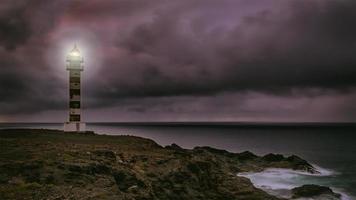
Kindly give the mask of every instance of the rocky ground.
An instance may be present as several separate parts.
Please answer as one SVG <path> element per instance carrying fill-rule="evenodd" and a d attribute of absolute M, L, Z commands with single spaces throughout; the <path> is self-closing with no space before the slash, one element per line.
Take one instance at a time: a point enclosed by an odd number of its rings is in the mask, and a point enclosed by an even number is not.
<path fill-rule="evenodd" d="M 261 171 L 267 168 L 284 168 L 307 171 L 311 173 L 318 173 L 308 162 L 296 156 L 285 157 L 281 155 L 269 154 L 262 157 L 257 156 L 250 152 L 233 153 L 208 147 L 197 147 L 191 150 L 183 149 L 174 144 L 164 147 L 160 146 L 151 140 L 132 136 L 107 136 L 90 133 L 83 134 L 75 133 L 63 133 L 63 131 L 18 129 L 19 130 L 0 130 L 0 199 L 101 199 L 148 200 L 153 199 L 168 200 L 215 200 L 270 200 L 279 199 L 253 186 L 249 179 L 235 175 L 239 172 L 246 172 Z M 308 197 L 319 195 L 326 195 L 338 198 L 329 188 L 309 185 L 293 189 L 294 198 Z"/>

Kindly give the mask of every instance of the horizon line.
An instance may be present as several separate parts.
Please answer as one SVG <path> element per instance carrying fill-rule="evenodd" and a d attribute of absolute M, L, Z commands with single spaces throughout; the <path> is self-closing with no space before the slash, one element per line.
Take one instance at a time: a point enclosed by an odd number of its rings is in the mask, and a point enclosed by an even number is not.
<path fill-rule="evenodd" d="M 343 122 L 338 121 L 336 122 L 332 122 L 328 121 L 324 122 L 320 121 L 312 122 L 279 122 L 259 121 L 89 121 L 83 123 L 96 124 L 94 123 L 101 124 L 134 124 L 187 124 L 207 124 L 236 125 L 290 125 L 302 124 L 306 125 L 311 124 L 309 125 L 326 124 L 343 124 L 356 125 L 356 122 L 347 121 Z M 32 122 L 20 121 L 18 122 L 0 122 L 0 124 L 29 124 L 33 123 L 50 124 L 60 124 L 65 122 L 44 122 L 36 121 Z"/>

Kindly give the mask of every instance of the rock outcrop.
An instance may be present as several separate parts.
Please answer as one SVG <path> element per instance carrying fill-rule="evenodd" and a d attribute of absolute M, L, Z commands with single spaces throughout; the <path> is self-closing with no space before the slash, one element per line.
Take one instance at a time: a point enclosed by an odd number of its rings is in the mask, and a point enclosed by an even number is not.
<path fill-rule="evenodd" d="M 310 184 L 312 185 L 303 185 L 303 186 L 292 189 L 292 194 L 294 195 L 291 197 L 295 199 L 300 198 L 307 198 L 322 199 L 337 200 L 341 198 L 341 195 L 337 193 L 335 193 L 328 187 L 321 186 Z"/>
<path fill-rule="evenodd" d="M 296 156 L 287 157 L 271 154 L 261 157 L 250 152 L 234 153 L 209 147 L 197 147 L 191 150 L 182 148 L 174 144 L 166 147 L 162 147 L 151 140 L 132 136 L 109 136 L 92 134 L 64 133 L 60 131 L 48 130 L 0 130 L 0 199 L 55 199 L 112 199 L 135 200 L 167 199 L 174 200 L 196 200 L 209 199 L 240 200 L 255 199 L 272 200 L 279 199 L 253 186 L 249 179 L 235 175 L 240 172 L 257 172 L 269 168 L 284 168 L 302 170 L 317 173 L 313 167 L 306 161 Z M 295 197 L 306 194 L 303 189 L 295 189 Z"/>

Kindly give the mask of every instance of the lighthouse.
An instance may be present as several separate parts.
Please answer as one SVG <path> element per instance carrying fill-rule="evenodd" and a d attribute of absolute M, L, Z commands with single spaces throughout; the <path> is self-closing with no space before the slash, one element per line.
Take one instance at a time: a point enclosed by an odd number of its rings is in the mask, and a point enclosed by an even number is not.
<path fill-rule="evenodd" d="M 69 53 L 66 59 L 66 68 L 69 72 L 69 115 L 68 122 L 64 122 L 64 132 L 85 132 L 85 123 L 81 122 L 81 73 L 83 70 L 83 64 L 84 60 L 77 46 L 75 44 L 74 47 Z"/>

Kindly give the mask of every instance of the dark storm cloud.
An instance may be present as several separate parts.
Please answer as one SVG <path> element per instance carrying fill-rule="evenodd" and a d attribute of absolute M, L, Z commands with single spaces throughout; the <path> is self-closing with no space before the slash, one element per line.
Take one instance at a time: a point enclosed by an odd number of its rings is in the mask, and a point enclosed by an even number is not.
<path fill-rule="evenodd" d="M 64 30 L 84 30 L 98 39 L 94 42 L 104 47 L 94 46 L 92 57 L 99 58 L 96 54 L 102 54 L 99 68 L 90 79 L 84 79 L 84 92 L 87 107 L 108 107 L 120 105 L 128 112 L 144 113 L 151 108 L 155 98 L 170 98 L 170 102 L 156 108 L 168 113 L 170 105 L 184 105 L 174 101 L 182 101 L 181 97 L 241 98 L 245 94 L 253 92 L 275 96 L 302 98 L 302 96 L 318 96 L 326 93 L 335 95 L 351 93 L 356 84 L 356 27 L 353 22 L 356 17 L 356 2 L 349 0 L 266 0 L 225 0 L 141 1 L 137 0 L 49 1 L 45 0 L 27 1 L 1 1 L 0 6 L 0 96 L 0 114 L 7 113 L 32 112 L 66 108 L 66 83 L 58 78 L 46 57 L 51 45 L 59 41 L 58 36 Z M 207 100 L 205 109 L 214 104 L 213 100 Z M 226 93 L 241 95 L 225 97 Z M 239 102 L 236 98 L 226 103 Z M 66 35 L 82 35 L 80 32 Z M 88 67 L 85 72 L 92 70 Z"/>
<path fill-rule="evenodd" d="M 48 67 L 49 65 L 45 58 L 47 49 L 46 36 L 54 26 L 63 4 L 51 3 L 43 0 L 25 1 L 2 1 L 0 4 L 0 114 L 27 113 L 39 112 L 45 110 L 62 108 L 64 104 L 64 97 L 58 96 L 64 92 L 57 92 L 62 86 L 59 81 L 54 75 Z"/>
<path fill-rule="evenodd" d="M 214 1 L 207 1 L 207 4 L 196 6 L 186 2 L 160 10 L 154 15 L 153 20 L 139 24 L 131 30 L 126 32 L 118 32 L 118 47 L 128 51 L 102 67 L 103 75 L 110 70 L 111 74 L 107 76 L 111 82 L 110 88 L 101 91 L 107 95 L 119 97 L 128 96 L 155 96 L 212 94 L 227 91 L 245 91 L 251 90 L 278 93 L 285 93 L 294 88 L 311 88 L 309 87 L 343 90 L 354 87 L 356 82 L 356 44 L 354 20 L 356 16 L 356 3 L 352 1 L 289 1 L 276 9 L 262 9 L 237 19 L 231 19 L 240 10 L 239 5 L 226 1 L 231 6 L 236 6 L 234 10 L 226 11 L 226 16 L 218 16 L 226 9 L 222 5 L 215 7 L 214 14 L 208 4 Z M 228 26 L 223 23 L 230 20 Z"/>
<path fill-rule="evenodd" d="M 16 61 L 12 58 L 4 59 L 4 57 L 0 63 L 1 68 L 0 73 L 0 114 L 23 113 L 29 113 L 38 112 L 49 108 L 54 109 L 62 109 L 65 104 L 63 94 L 60 90 L 61 85 L 57 78 L 47 72 L 40 69 L 33 69 L 27 64 Z"/>
<path fill-rule="evenodd" d="M 5 47 L 6 49 L 11 50 L 15 48 L 18 45 L 24 44 L 31 34 L 31 30 L 30 30 L 28 22 L 27 23 L 26 18 L 23 13 L 24 13 L 24 8 L 22 7 L 16 7 L 9 10 L 7 10 L 0 14 L 0 45 Z"/>
<path fill-rule="evenodd" d="M 33 0 L 29 1 L 18 0 L 8 1 L 5 0 L 0 3 L 0 46 L 4 47 L 8 50 L 13 50 L 19 45 L 23 45 L 34 35 L 40 38 L 45 34 L 55 25 L 54 23 L 59 14 L 62 14 L 67 2 L 66 0 L 60 1 Z"/>

